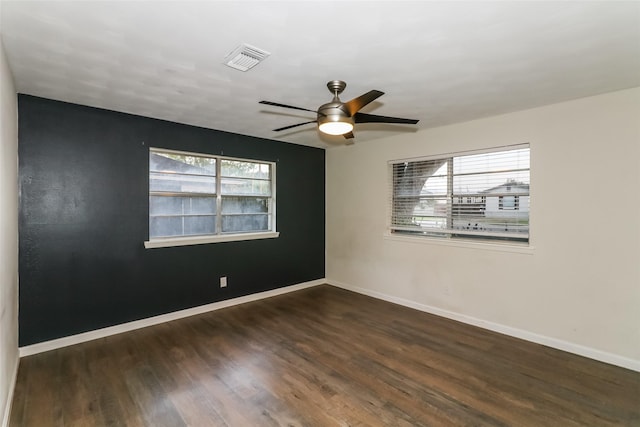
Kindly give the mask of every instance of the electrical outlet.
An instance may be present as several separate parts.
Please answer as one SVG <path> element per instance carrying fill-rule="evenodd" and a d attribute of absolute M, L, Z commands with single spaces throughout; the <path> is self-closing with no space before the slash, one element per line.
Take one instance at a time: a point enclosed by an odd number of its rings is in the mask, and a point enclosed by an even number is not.
<path fill-rule="evenodd" d="M 220 278 L 220 287 L 222 288 L 227 287 L 227 277 L 225 276 L 221 277 Z"/>

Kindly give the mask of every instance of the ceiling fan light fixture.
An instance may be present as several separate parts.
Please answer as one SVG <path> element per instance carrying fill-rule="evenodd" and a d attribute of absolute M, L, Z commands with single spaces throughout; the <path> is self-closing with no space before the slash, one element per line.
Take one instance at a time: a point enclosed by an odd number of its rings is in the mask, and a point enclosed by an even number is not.
<path fill-rule="evenodd" d="M 353 131 L 353 124 L 346 122 L 328 122 L 319 125 L 319 130 L 324 133 L 331 135 L 342 135 L 349 132 Z"/>
<path fill-rule="evenodd" d="M 328 115 L 324 116 L 318 116 L 318 127 L 320 131 L 326 134 L 333 135 L 342 135 L 348 133 L 352 131 L 354 127 L 353 118 L 340 115 Z"/>

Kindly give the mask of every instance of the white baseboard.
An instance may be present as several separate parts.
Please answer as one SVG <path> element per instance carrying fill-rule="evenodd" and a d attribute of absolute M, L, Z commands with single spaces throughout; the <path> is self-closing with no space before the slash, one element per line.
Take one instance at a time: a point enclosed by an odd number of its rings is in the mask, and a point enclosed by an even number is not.
<path fill-rule="evenodd" d="M 158 324 L 241 304 L 271 297 L 307 288 L 327 283 L 325 279 L 319 279 L 311 281 L 276 289 L 195 307 L 152 317 L 104 328 L 66 337 L 30 345 L 19 348 L 19 356 L 23 357 L 56 349 L 93 340 Z"/>
<path fill-rule="evenodd" d="M 613 365 L 640 372 L 640 360 L 632 359 L 562 340 L 546 336 L 450 311 L 359 287 L 349 285 L 329 279 L 320 279 L 263 292 L 218 302 L 105 328 L 27 346 L 19 348 L 19 356 L 23 357 L 76 344 L 191 316 L 291 292 L 327 283 L 334 286 L 432 314 L 525 340 L 593 359 Z M 14 385 L 17 372 L 17 364 L 13 380 Z"/>
<path fill-rule="evenodd" d="M 341 288 L 411 308 L 471 325 L 546 346 L 582 356 L 624 368 L 640 372 L 640 360 L 636 360 L 562 340 L 511 327 L 442 309 L 370 290 L 341 283 L 327 278 L 326 283 Z"/>
<path fill-rule="evenodd" d="M 18 369 L 19 365 L 19 359 L 17 357 L 13 368 L 13 372 L 8 375 L 10 380 L 7 398 L 7 400 L 5 404 L 4 413 L 1 426 L 4 427 L 8 427 L 10 418 L 10 414 L 12 406 L 13 399 L 17 378 Z"/>

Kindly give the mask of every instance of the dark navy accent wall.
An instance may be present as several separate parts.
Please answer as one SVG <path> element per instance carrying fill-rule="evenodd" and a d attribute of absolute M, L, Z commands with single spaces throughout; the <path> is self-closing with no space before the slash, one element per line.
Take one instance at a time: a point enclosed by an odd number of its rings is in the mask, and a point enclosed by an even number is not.
<path fill-rule="evenodd" d="M 323 278 L 325 261 L 325 155 L 324 150 L 179 124 L 28 96 L 19 95 L 19 176 L 20 186 L 19 243 L 20 304 L 19 311 L 20 346 L 27 345 L 231 298 Z M 277 162 L 277 226 L 280 238 L 165 248 L 145 249 L 143 243 L 148 237 L 148 147 L 154 147 Z M 228 276 L 228 288 L 219 288 L 219 276 Z"/>

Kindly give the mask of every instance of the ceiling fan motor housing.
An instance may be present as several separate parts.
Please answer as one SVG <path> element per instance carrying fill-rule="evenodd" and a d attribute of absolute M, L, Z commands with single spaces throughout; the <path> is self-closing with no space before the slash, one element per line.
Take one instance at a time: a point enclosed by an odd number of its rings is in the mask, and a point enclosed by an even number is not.
<path fill-rule="evenodd" d="M 343 124 L 344 127 L 336 129 L 344 129 L 339 133 L 330 132 L 333 134 L 341 134 L 349 132 L 353 129 L 354 121 L 353 117 L 350 116 L 342 102 L 334 100 L 333 102 L 322 105 L 318 110 L 317 119 L 318 127 L 325 132 L 326 127 L 322 126 L 330 123 Z"/>

